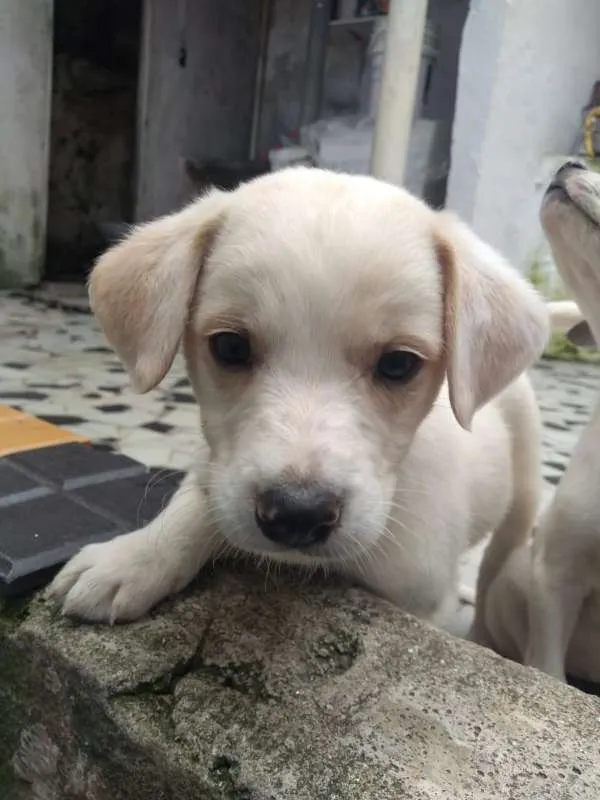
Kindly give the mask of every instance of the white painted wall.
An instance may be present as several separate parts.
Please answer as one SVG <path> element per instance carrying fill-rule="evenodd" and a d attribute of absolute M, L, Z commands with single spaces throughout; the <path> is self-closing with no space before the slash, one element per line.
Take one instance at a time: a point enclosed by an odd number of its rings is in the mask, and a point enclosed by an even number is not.
<path fill-rule="evenodd" d="M 52 59 L 52 0 L 0 0 L 0 152 L 0 287 L 25 285 L 37 282 L 42 274 L 45 242 Z"/>
<path fill-rule="evenodd" d="M 587 103 L 594 81 L 600 78 L 600 0 L 471 0 L 471 6 L 465 27 L 459 67 L 459 79 L 451 155 L 452 162 L 446 205 L 460 213 L 482 237 L 498 248 L 520 268 L 526 270 L 544 244 L 538 218 L 539 204 L 551 155 L 571 153 L 580 123 L 582 107 Z"/>

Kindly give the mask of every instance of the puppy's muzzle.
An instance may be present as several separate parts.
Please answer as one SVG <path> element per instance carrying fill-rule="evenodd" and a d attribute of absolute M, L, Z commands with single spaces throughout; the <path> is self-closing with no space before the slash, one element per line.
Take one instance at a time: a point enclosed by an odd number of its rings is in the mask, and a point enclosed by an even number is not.
<path fill-rule="evenodd" d="M 255 503 L 255 516 L 257 524 L 266 538 L 278 544 L 291 548 L 302 548 L 324 543 L 338 526 L 342 515 L 343 501 L 336 493 L 317 484 L 301 485 L 287 484 L 267 489 L 257 496 Z"/>
<path fill-rule="evenodd" d="M 586 170 L 586 166 L 582 161 L 575 159 L 570 159 L 560 166 L 560 167 L 556 172 L 546 191 L 546 196 L 553 194 L 563 195 L 566 200 L 568 196 L 564 182 L 567 176 L 574 171 L 579 170 Z"/>

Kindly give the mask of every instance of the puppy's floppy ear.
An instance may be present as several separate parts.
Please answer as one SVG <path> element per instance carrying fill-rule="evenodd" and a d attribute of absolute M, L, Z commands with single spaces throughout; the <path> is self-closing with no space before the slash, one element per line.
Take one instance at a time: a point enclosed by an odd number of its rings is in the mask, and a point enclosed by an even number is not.
<path fill-rule="evenodd" d="M 146 392 L 158 384 L 171 366 L 188 318 L 189 310 L 203 260 L 206 256 L 224 210 L 227 195 L 215 191 L 178 212 L 139 226 L 121 242 L 99 258 L 90 277 L 89 289 L 92 308 L 103 328 L 107 338 L 126 367 L 137 391 Z"/>
<path fill-rule="evenodd" d="M 451 405 L 457 421 L 464 429 L 469 429 L 475 412 L 515 379 L 541 355 L 549 337 L 549 320 L 545 303 L 529 283 L 524 279 L 497 253 L 477 237 L 466 225 L 450 214 L 441 211 L 438 218 L 437 250 L 444 281 L 444 336 L 447 355 L 447 372 Z"/>

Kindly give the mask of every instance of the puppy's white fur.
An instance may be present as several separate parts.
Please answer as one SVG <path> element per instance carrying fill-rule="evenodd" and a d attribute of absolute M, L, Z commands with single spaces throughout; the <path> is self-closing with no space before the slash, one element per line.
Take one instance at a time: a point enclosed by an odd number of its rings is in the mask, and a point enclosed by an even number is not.
<path fill-rule="evenodd" d="M 600 404 L 574 447 L 571 459 L 550 506 L 545 510 L 533 537 L 512 553 L 490 588 L 480 616 L 484 617 L 493 647 L 506 656 L 538 668 L 564 681 L 566 674 L 600 683 L 600 503 L 598 496 L 600 485 Z M 574 294 L 591 330 L 586 337 L 580 324 L 578 340 L 587 345 L 600 341 L 600 176 L 590 171 L 569 167 L 559 171 L 543 202 L 541 218 L 557 264 L 566 285 Z M 572 322 L 578 322 L 574 311 Z"/>
<path fill-rule="evenodd" d="M 84 548 L 55 579 L 50 592 L 62 600 L 65 613 L 99 621 L 132 620 L 191 580 L 204 562 L 229 547 L 264 558 L 340 570 L 400 606 L 425 618 L 437 619 L 455 590 L 459 555 L 489 531 L 496 532 L 480 576 L 482 594 L 516 541 L 524 539 L 534 519 L 540 490 L 537 410 L 529 383 L 522 373 L 543 350 L 548 334 L 547 310 L 533 288 L 455 217 L 433 211 L 402 190 L 368 178 L 294 168 L 253 181 L 228 194 L 213 192 L 176 214 L 142 226 L 100 259 L 90 280 L 92 305 L 109 339 L 141 391 L 152 389 L 167 372 L 181 342 L 202 415 L 203 451 L 169 506 L 146 528 L 110 542 Z M 264 538 L 254 519 L 256 493 L 281 481 L 308 481 L 332 488 L 346 499 L 340 526 L 325 543 L 303 550 L 287 549 Z M 253 368 L 232 373 L 219 367 L 211 357 L 207 338 L 219 330 L 247 331 L 255 356 Z M 423 367 L 407 385 L 386 385 L 375 378 L 375 366 L 383 350 L 411 350 L 423 357 Z M 477 619 L 473 635 L 485 637 Z"/>

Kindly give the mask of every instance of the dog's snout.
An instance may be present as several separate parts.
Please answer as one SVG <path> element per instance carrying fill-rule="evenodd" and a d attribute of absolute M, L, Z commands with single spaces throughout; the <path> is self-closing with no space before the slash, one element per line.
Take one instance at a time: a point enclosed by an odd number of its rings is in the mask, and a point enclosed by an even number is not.
<path fill-rule="evenodd" d="M 587 165 L 576 159 L 567 159 L 556 171 L 552 179 L 545 192 L 544 203 L 551 198 L 559 199 L 563 201 L 569 201 L 569 195 L 565 186 L 565 182 L 570 173 L 577 170 L 585 170 Z"/>
<path fill-rule="evenodd" d="M 257 523 L 263 534 L 270 540 L 282 545 L 293 548 L 306 547 L 324 542 L 338 525 L 341 517 L 343 503 L 339 495 L 316 484 L 312 485 L 284 485 L 268 489 L 257 496 L 255 504 L 255 514 Z"/>
<path fill-rule="evenodd" d="M 587 170 L 586 164 L 581 161 L 576 159 L 568 159 L 556 171 L 547 191 L 562 190 L 564 189 L 564 181 L 568 174 L 576 170 Z"/>

